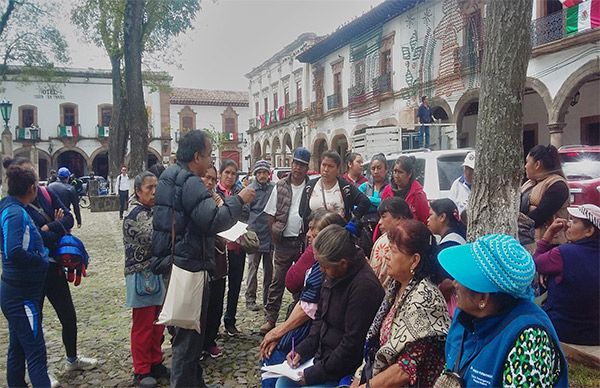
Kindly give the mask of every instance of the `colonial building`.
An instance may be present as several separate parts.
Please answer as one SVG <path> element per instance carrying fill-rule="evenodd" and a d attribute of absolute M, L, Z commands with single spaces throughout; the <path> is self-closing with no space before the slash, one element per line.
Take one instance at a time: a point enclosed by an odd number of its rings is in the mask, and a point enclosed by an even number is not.
<path fill-rule="evenodd" d="M 305 114 L 307 126 L 302 137 L 303 144 L 313 152 L 313 169 L 317 165 L 321 152 L 332 148 L 343 154 L 352 147 L 352 138 L 374 127 L 402 128 L 407 133 L 418 129 L 416 113 L 421 95 L 429 96 L 434 116 L 442 123 L 431 130 L 431 148 L 475 146 L 481 66 L 486 33 L 483 27 L 485 14 L 483 2 L 476 0 L 388 0 L 346 24 L 301 52 L 293 59 L 309 66 L 302 68 L 309 109 Z M 600 106 L 597 99 L 600 86 L 600 63 L 599 56 L 600 28 L 567 33 L 566 12 L 560 0 L 533 0 L 534 4 L 532 19 L 532 55 L 529 63 L 523 108 L 524 116 L 523 138 L 526 151 L 537 144 L 600 144 Z M 254 135 L 253 157 L 269 156 L 275 136 L 257 125 Z M 263 85 L 257 88 L 250 84 L 251 93 L 269 91 L 270 81 L 265 83 L 263 77 Z M 270 134 L 261 139 L 261 132 Z M 264 97 L 259 93 L 259 104 Z"/>

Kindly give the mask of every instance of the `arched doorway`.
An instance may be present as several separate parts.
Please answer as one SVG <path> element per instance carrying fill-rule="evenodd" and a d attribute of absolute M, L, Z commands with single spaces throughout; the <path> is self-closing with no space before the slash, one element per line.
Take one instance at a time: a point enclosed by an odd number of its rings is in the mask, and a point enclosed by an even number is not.
<path fill-rule="evenodd" d="M 281 151 L 281 145 L 280 140 L 277 136 L 273 139 L 272 150 L 272 166 L 275 167 L 279 167 L 282 165 L 281 156 L 282 152 Z"/>
<path fill-rule="evenodd" d="M 341 156 L 342 160 L 341 172 L 345 172 L 346 168 L 345 158 L 348 151 L 348 140 L 345 134 L 338 134 L 333 137 L 331 143 L 331 149 L 336 152 Z"/>
<path fill-rule="evenodd" d="M 283 164 L 286 168 L 290 166 L 291 157 L 293 149 L 291 135 L 287 133 L 284 135 L 282 148 L 283 152 Z"/>
<path fill-rule="evenodd" d="M 294 139 L 293 146 L 294 149 L 302 146 L 303 145 L 302 134 L 302 130 L 297 130 L 295 133 Z"/>
<path fill-rule="evenodd" d="M 268 139 L 264 141 L 263 146 L 263 150 L 262 155 L 263 159 L 270 161 L 271 161 L 271 148 L 269 140 Z"/>
<path fill-rule="evenodd" d="M 550 138 L 546 126 L 548 122 L 548 112 L 543 99 L 534 88 L 526 87 L 524 93 L 522 104 L 523 118 L 523 147 L 524 155 L 527 155 L 531 149 L 538 144 L 549 144 Z"/>
<path fill-rule="evenodd" d="M 320 171 L 321 156 L 327 149 L 328 145 L 327 144 L 327 140 L 323 137 L 318 137 L 313 144 L 312 158 L 311 156 L 312 162 L 312 169 L 316 171 Z"/>
<path fill-rule="evenodd" d="M 92 167 L 95 175 L 99 175 L 105 177 L 103 178 L 108 178 L 109 167 L 108 162 L 108 152 L 107 151 L 96 154 L 92 161 Z"/>
<path fill-rule="evenodd" d="M 51 159 L 50 155 L 43 151 L 37 148 L 37 152 L 38 176 L 39 180 L 44 181 L 48 179 L 51 163 Z M 34 149 L 31 147 L 23 147 L 14 151 L 14 155 L 25 158 L 29 160 L 33 163 L 35 163 L 32 159 L 32 153 L 34 153 Z"/>
<path fill-rule="evenodd" d="M 474 147 L 476 140 L 476 128 L 479 104 L 479 89 L 470 89 L 463 94 L 455 105 L 454 122 L 456 123 L 458 140 L 457 144 L 459 148 L 470 147 Z"/>
<path fill-rule="evenodd" d="M 261 159 L 261 149 L 260 142 L 256 141 L 254 145 L 252 155 L 252 164 L 254 165 L 257 161 Z"/>
<path fill-rule="evenodd" d="M 62 152 L 58 155 L 57 160 L 57 169 L 61 167 L 66 167 L 74 174 L 78 177 L 80 177 L 88 174 L 87 164 L 84 156 L 79 152 L 75 150 L 70 150 Z"/>

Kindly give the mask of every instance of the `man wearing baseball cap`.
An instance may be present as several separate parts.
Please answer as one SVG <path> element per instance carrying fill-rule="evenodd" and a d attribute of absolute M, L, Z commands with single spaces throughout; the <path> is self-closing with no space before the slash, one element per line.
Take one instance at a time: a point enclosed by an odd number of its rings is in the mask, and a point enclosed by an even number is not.
<path fill-rule="evenodd" d="M 79 197 L 74 186 L 69 183 L 69 179 L 71 174 L 70 170 L 66 167 L 61 167 L 58 171 L 58 180 L 52 183 L 48 186 L 48 190 L 60 198 L 61 202 L 68 208 L 73 207 L 73 211 L 77 222 L 77 228 L 81 227 L 82 222 L 79 204 Z"/>
<path fill-rule="evenodd" d="M 255 180 L 249 185 L 256 190 L 256 197 L 254 201 L 249 204 L 250 210 L 248 225 L 249 229 L 255 231 L 259 240 L 259 247 L 258 252 L 248 254 L 249 261 L 248 266 L 247 286 L 245 296 L 247 309 L 254 311 L 258 311 L 260 307 L 256 304 L 257 282 L 257 273 L 259 265 L 262 259 L 263 267 L 263 296 L 262 301 L 264 306 L 266 304 L 268 291 L 271 282 L 273 269 L 271 229 L 269 228 L 268 215 L 264 212 L 265 206 L 271 195 L 274 185 L 270 180 L 271 166 L 269 162 L 265 160 L 260 160 L 255 163 L 253 173 Z"/>
<path fill-rule="evenodd" d="M 461 213 L 468 208 L 469 195 L 470 195 L 472 187 L 475 164 L 475 152 L 471 151 L 466 156 L 462 165 L 463 167 L 463 175 L 455 180 L 452 185 L 450 191 L 449 198 L 453 200 L 457 206 L 459 213 Z"/>
<path fill-rule="evenodd" d="M 548 297 L 543 307 L 551 319 L 561 341 L 574 344 L 593 346 L 600 345 L 600 207 L 592 204 L 585 204 L 580 206 L 566 208 L 570 216 L 570 221 L 557 217 L 544 233 L 542 239 L 538 241 L 534 259 L 538 273 L 547 277 Z M 565 229 L 568 242 L 557 246 L 552 244 L 555 235 Z"/>
<path fill-rule="evenodd" d="M 261 326 L 260 331 L 265 334 L 275 327 L 282 301 L 282 297 L 285 289 L 285 276 L 292 263 L 298 260 L 302 252 L 305 232 L 303 228 L 303 221 L 299 211 L 301 197 L 308 179 L 307 173 L 311 155 L 305 147 L 298 147 L 293 151 L 292 169 L 290 174 L 285 178 L 277 182 L 265 207 L 264 212 L 269 215 L 269 219 L 274 247 L 274 268 L 273 279 L 269 288 L 267 302 L 265 306 L 266 323 Z"/>

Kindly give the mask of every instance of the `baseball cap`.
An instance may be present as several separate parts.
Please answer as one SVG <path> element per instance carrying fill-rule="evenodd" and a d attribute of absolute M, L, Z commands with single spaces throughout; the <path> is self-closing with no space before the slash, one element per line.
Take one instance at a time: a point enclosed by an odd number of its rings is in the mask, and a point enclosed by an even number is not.
<path fill-rule="evenodd" d="M 294 150 L 293 155 L 293 160 L 304 164 L 307 165 L 310 163 L 311 153 L 306 148 L 302 147 L 299 147 Z"/>
<path fill-rule="evenodd" d="M 67 178 L 71 175 L 70 170 L 66 167 L 62 167 L 58 170 L 58 174 L 57 174 L 59 178 Z"/>
<path fill-rule="evenodd" d="M 529 298 L 533 296 L 531 285 L 535 272 L 535 265 L 531 254 L 515 239 L 511 236 L 502 234 L 491 234 L 479 238 L 473 243 L 446 248 L 439 253 L 438 259 L 441 266 L 459 283 L 470 290 L 481 293 L 494 293 L 499 292 L 508 294 L 516 298 Z"/>
<path fill-rule="evenodd" d="M 475 167 L 475 153 L 473 150 L 466 155 L 463 163 L 462 166 L 470 167 L 472 169 L 476 168 Z"/>
<path fill-rule="evenodd" d="M 585 219 L 589 221 L 598 229 L 600 229 L 600 207 L 592 204 L 585 204 L 575 207 L 568 207 L 567 210 L 570 215 L 576 218 Z"/>

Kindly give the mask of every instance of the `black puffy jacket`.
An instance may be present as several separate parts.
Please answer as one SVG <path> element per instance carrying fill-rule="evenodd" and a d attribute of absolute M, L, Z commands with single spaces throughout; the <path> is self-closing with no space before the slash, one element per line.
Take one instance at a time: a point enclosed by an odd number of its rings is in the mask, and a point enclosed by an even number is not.
<path fill-rule="evenodd" d="M 63 204 L 68 208 L 73 207 L 73 211 L 78 225 L 81 225 L 81 217 L 79 203 L 79 197 L 74 186 L 60 181 L 55 181 L 48 186 L 48 190 L 58 196 Z"/>
<path fill-rule="evenodd" d="M 152 255 L 161 258 L 168 258 L 171 254 L 171 233 L 173 218 L 173 208 L 175 212 L 175 222 L 176 238 L 174 254 L 174 263 L 179 267 L 192 272 L 206 270 L 212 273 L 214 269 L 214 257 L 215 251 L 214 242 L 216 234 L 230 228 L 237 222 L 241 215 L 243 202 L 238 195 L 233 196 L 226 199 L 223 206 L 217 207 L 215 202 L 202 180 L 180 164 L 175 164 L 166 169 L 161 175 L 156 191 L 153 224 Z"/>

